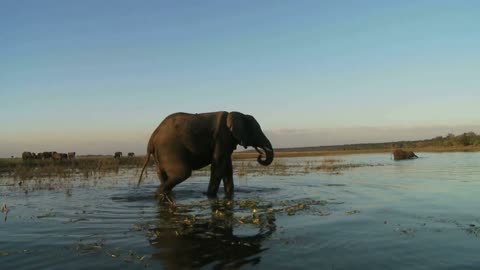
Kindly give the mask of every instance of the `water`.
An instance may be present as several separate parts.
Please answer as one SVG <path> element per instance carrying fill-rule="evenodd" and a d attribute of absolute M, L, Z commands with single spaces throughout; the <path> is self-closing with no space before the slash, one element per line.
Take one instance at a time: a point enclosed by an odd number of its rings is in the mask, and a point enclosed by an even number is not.
<path fill-rule="evenodd" d="M 295 269 L 477 269 L 480 265 L 480 213 L 477 208 L 480 203 L 480 153 L 417 153 L 422 158 L 394 163 L 388 154 L 351 155 L 338 157 L 348 163 L 379 164 L 383 166 L 369 166 L 342 170 L 340 174 L 318 171 L 309 171 L 303 174 L 259 175 L 235 178 L 236 190 L 234 201 L 223 199 L 223 194 L 219 194 L 219 200 L 208 200 L 203 193 L 208 185 L 206 176 L 197 176 L 179 185 L 173 195 L 176 207 L 167 202 L 159 203 L 152 198 L 157 184 L 152 169 L 143 187 L 135 188 L 137 170 L 123 172 L 119 174 L 91 180 L 79 179 L 69 180 L 60 185 L 50 185 L 45 181 L 29 188 L 9 186 L 11 179 L 0 180 L 0 203 L 6 203 L 10 210 L 7 216 L 0 214 L 0 264 L 2 269 L 153 269 L 224 268 Z M 286 165 L 322 161 L 323 157 L 282 159 Z"/>

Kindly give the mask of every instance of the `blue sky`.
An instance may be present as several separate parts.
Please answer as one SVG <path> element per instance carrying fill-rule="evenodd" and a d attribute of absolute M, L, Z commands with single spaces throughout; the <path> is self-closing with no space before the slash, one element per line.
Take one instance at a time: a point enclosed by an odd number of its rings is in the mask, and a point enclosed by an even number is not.
<path fill-rule="evenodd" d="M 2 128 L 0 135 L 0 156 L 16 155 L 23 150 L 43 151 L 48 150 L 108 153 L 115 150 L 143 152 L 151 132 L 165 116 L 176 111 L 195 112 L 235 110 L 254 115 L 277 147 L 314 145 L 422 138 L 470 129 L 479 131 L 480 64 L 479 1 L 162 1 L 32 1 L 0 1 L 0 121 Z"/>

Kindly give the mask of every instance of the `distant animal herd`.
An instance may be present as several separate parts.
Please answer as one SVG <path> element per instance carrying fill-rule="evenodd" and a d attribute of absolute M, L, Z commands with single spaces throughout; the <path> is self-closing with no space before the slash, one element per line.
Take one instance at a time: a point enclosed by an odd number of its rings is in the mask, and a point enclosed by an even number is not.
<path fill-rule="evenodd" d="M 61 153 L 55 152 L 57 151 L 45 152 L 38 152 L 40 153 L 28 152 L 27 151 L 22 153 L 22 159 L 25 160 L 71 160 L 75 159 L 76 155 L 76 152 Z M 120 159 L 122 156 L 122 152 L 115 152 L 113 156 L 116 159 Z M 133 157 L 135 156 L 134 152 L 130 152 L 126 155 L 129 157 Z"/>
<path fill-rule="evenodd" d="M 114 158 L 117 159 L 121 158 L 123 156 L 122 152 L 115 152 L 114 154 Z M 127 155 L 127 157 L 133 157 L 135 156 L 134 152 L 129 152 Z"/>
<path fill-rule="evenodd" d="M 75 159 L 76 153 L 74 152 L 62 153 L 58 153 L 55 151 L 51 151 L 53 152 L 41 152 L 37 153 L 31 152 L 23 152 L 22 155 L 22 159 L 25 160 L 70 160 Z"/>

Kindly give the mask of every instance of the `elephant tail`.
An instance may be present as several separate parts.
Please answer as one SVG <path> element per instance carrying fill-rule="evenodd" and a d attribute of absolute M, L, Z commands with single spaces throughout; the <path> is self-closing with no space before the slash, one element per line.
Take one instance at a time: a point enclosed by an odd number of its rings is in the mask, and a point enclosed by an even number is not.
<path fill-rule="evenodd" d="M 137 187 L 139 187 L 142 181 L 142 177 L 145 169 L 150 160 L 150 157 L 151 153 L 149 152 L 148 151 L 145 162 L 141 171 L 141 172 L 137 185 Z"/>

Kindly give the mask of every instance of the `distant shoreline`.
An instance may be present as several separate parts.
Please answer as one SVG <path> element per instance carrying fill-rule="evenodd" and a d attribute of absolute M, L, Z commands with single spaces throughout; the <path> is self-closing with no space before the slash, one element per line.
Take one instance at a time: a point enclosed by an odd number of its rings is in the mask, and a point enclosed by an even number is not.
<path fill-rule="evenodd" d="M 110 155 L 88 155 L 84 156 L 78 156 L 74 159 L 68 160 L 27 160 L 25 161 L 20 158 L 0 158 L 0 177 L 13 177 L 16 179 L 28 179 L 50 177 L 57 177 L 64 178 L 80 174 L 85 178 L 102 176 L 106 173 L 114 172 L 116 173 L 123 168 L 141 168 L 145 161 L 145 156 L 125 157 L 117 159 Z M 347 148 L 332 150 L 280 149 L 274 149 L 276 159 L 292 157 L 304 157 L 323 156 L 325 161 L 329 160 L 328 156 L 377 153 L 383 153 L 387 156 L 396 148 L 390 147 L 391 148 L 359 149 L 349 149 Z M 413 150 L 415 153 L 430 152 L 473 152 L 480 151 L 480 146 L 476 146 L 420 147 L 406 147 L 401 149 Z M 237 161 L 257 158 L 259 154 L 254 151 L 245 151 L 243 152 L 234 152 L 232 158 Z M 283 161 L 279 160 L 273 163 L 273 167 L 278 168 L 282 165 Z M 150 159 L 150 165 L 154 165 L 153 159 Z M 208 170 L 208 166 L 203 169 Z"/>
<path fill-rule="evenodd" d="M 378 153 L 391 153 L 395 148 L 390 148 L 358 149 L 332 150 L 310 150 L 294 149 L 288 148 L 290 149 L 274 149 L 275 153 L 275 157 L 297 157 L 318 156 L 341 155 L 359 154 Z M 408 148 L 406 147 L 401 149 L 411 150 L 415 152 L 473 152 L 480 151 L 480 146 L 454 146 L 450 147 L 416 147 Z M 250 151 L 238 152 L 234 152 L 232 157 L 235 159 L 246 159 L 255 158 L 259 155 L 257 152 L 248 150 Z"/>
<path fill-rule="evenodd" d="M 299 157 L 318 156 L 343 155 L 377 153 L 391 153 L 395 149 L 399 149 L 410 150 L 414 152 L 473 152 L 480 151 L 480 146 L 473 146 L 471 145 L 467 146 L 447 146 L 443 147 L 433 146 L 420 147 L 384 148 L 365 148 L 357 149 L 351 148 L 339 149 L 337 146 L 335 150 L 328 147 L 318 147 L 326 149 L 316 149 L 317 147 L 283 148 L 274 149 L 275 157 Z M 258 154 L 255 150 L 248 150 L 240 152 L 234 152 L 232 156 L 233 159 L 248 159 L 257 158 Z M 78 155 L 77 158 L 83 159 L 108 158 L 113 158 L 113 155 Z M 145 155 L 137 155 L 136 158 L 145 158 Z M 8 158 L 0 158 L 0 160 L 12 160 L 12 158 Z M 15 159 L 20 159 L 22 158 L 16 157 Z"/>

